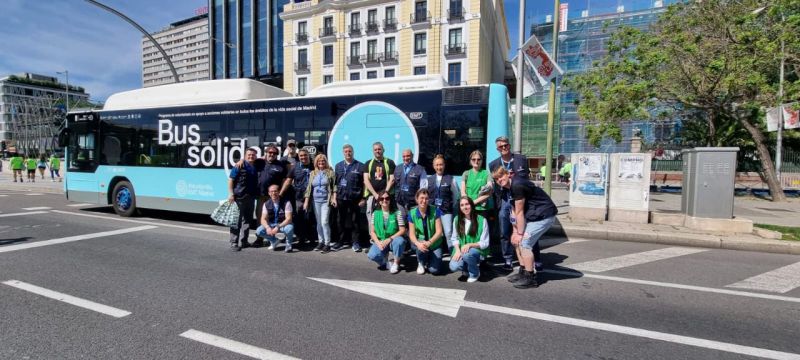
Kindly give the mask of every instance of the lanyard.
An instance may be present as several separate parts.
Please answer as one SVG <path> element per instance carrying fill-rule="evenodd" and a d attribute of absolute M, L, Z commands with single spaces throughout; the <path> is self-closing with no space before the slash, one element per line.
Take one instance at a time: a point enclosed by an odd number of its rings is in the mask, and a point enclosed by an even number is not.
<path fill-rule="evenodd" d="M 404 163 L 403 167 L 404 175 L 402 179 L 402 183 L 405 184 L 407 184 L 407 180 L 408 174 L 413 166 L 413 163 L 412 163 L 408 165 L 405 165 Z"/>
<path fill-rule="evenodd" d="M 439 180 L 439 184 L 436 187 L 435 197 L 433 198 L 440 198 L 441 190 L 440 192 L 441 187 L 445 180 L 443 176 L 442 177 L 440 182 Z M 437 175 L 434 175 L 434 182 L 435 180 Z"/>
<path fill-rule="evenodd" d="M 512 159 L 507 163 L 501 159 L 501 162 L 503 166 L 504 167 L 508 170 L 510 171 L 512 170 L 512 166 L 511 166 L 514 159 L 513 160 L 513 156 Z"/>
<path fill-rule="evenodd" d="M 274 212 L 274 214 L 275 212 L 273 224 L 272 222 L 273 227 L 277 225 L 278 224 L 279 216 L 279 204 L 277 203 L 273 203 Z"/>

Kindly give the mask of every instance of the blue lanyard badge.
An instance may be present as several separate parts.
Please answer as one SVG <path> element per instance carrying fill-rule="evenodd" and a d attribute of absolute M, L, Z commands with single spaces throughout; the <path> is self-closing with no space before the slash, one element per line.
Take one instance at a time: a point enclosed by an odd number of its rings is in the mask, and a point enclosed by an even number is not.
<path fill-rule="evenodd" d="M 401 191 L 405 192 L 409 192 L 410 189 L 407 183 L 408 172 L 409 173 L 411 169 L 411 165 L 404 165 L 403 172 L 404 170 L 404 175 L 402 179 Z"/>

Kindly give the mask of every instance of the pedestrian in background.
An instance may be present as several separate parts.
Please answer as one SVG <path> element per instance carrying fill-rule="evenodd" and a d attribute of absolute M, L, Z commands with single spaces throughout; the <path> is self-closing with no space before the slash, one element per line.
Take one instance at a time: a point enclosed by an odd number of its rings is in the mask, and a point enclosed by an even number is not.
<path fill-rule="evenodd" d="M 313 201 L 313 210 L 317 221 L 318 244 L 314 251 L 322 251 L 322 253 L 327 253 L 331 251 L 331 230 L 329 222 L 330 208 L 331 199 L 336 197 L 335 176 L 333 171 L 328 163 L 327 158 L 324 154 L 317 154 L 314 160 L 314 168 L 309 177 L 309 182 L 305 194 L 304 208 L 308 211 Z"/>
<path fill-rule="evenodd" d="M 256 231 L 257 235 L 269 241 L 270 245 L 267 249 L 276 251 L 280 241 L 285 238 L 285 246 L 284 251 L 288 253 L 292 252 L 292 243 L 294 239 L 293 232 L 294 228 L 292 223 L 293 219 L 293 209 L 291 199 L 280 197 L 279 185 L 272 184 L 268 189 L 269 197 L 265 202 L 261 211 L 260 225 Z"/>
<path fill-rule="evenodd" d="M 359 216 L 361 211 L 361 207 L 365 205 L 365 201 L 362 195 L 364 190 L 363 181 L 363 164 L 354 158 L 354 151 L 352 145 L 346 144 L 342 148 L 344 159 L 335 165 L 335 185 L 337 188 L 336 195 L 331 201 L 337 215 L 339 238 L 337 244 L 339 247 L 344 246 L 349 242 L 352 246 L 353 252 L 361 252 L 362 250 L 359 241 Z"/>
<path fill-rule="evenodd" d="M 23 174 L 23 170 L 25 166 L 23 158 L 16 152 L 10 159 L 10 166 L 13 174 L 14 182 L 17 182 L 17 178 L 19 175 L 19 181 L 24 182 Z"/>
<path fill-rule="evenodd" d="M 395 191 L 395 195 L 398 207 L 405 216 L 410 208 L 417 206 L 415 195 L 419 189 L 427 189 L 427 175 L 425 169 L 421 166 L 413 162 L 413 152 L 409 149 L 405 149 L 402 153 L 403 163 L 395 168 L 394 174 L 394 178 L 397 184 Z"/>
<path fill-rule="evenodd" d="M 313 211 L 307 211 L 304 207 L 305 192 L 308 186 L 309 175 L 313 168 L 308 150 L 302 149 L 298 151 L 298 160 L 292 167 L 291 171 L 292 175 L 293 199 L 294 217 L 293 215 L 294 233 L 299 243 L 310 242 L 314 236 L 313 216 Z"/>
<path fill-rule="evenodd" d="M 452 234 L 452 238 L 448 238 L 452 245 L 452 252 L 449 264 L 450 270 L 454 272 L 461 271 L 466 279 L 466 281 L 470 283 L 478 281 L 480 274 L 480 262 L 488 256 L 489 238 L 489 232 L 488 223 L 484 217 L 477 214 L 473 201 L 468 196 L 462 196 L 459 201 L 459 211 L 454 222 L 454 229 Z"/>
<path fill-rule="evenodd" d="M 32 155 L 28 155 L 25 162 L 27 170 L 27 177 L 29 182 L 35 182 L 35 174 L 37 166 L 37 161 Z"/>
<path fill-rule="evenodd" d="M 53 182 L 57 181 L 54 179 L 57 177 L 59 182 L 63 181 L 62 180 L 60 174 L 60 160 L 58 156 L 55 155 L 57 154 L 52 154 L 50 159 L 49 162 L 49 166 L 51 178 L 52 183 Z"/>
<path fill-rule="evenodd" d="M 442 213 L 441 218 L 444 236 L 444 245 L 443 252 L 449 253 L 450 248 L 449 241 L 451 235 L 453 220 L 454 208 L 457 204 L 459 196 L 459 190 L 453 175 L 444 175 L 445 167 L 445 160 L 443 155 L 436 154 L 432 163 L 436 174 L 427 176 L 427 189 L 433 203 Z"/>
<path fill-rule="evenodd" d="M 45 154 L 40 154 L 39 160 L 37 162 L 37 168 L 39 172 L 40 176 L 40 179 L 43 180 L 44 178 L 44 173 L 48 166 L 47 158 L 46 158 Z"/>
<path fill-rule="evenodd" d="M 395 274 L 399 272 L 400 262 L 404 253 L 406 242 L 404 236 L 406 232 L 405 220 L 402 214 L 397 208 L 393 198 L 388 192 L 384 191 L 378 195 L 379 208 L 372 213 L 372 218 L 369 219 L 370 236 L 372 244 L 368 252 L 368 258 L 378 264 L 380 270 L 386 270 L 389 262 L 389 251 L 394 255 L 389 269 L 391 274 Z"/>
<path fill-rule="evenodd" d="M 443 253 L 442 246 L 443 234 L 441 218 L 442 212 L 437 208 L 429 204 L 429 194 L 427 188 L 422 188 L 417 191 L 415 200 L 418 206 L 409 210 L 407 220 L 409 227 L 409 239 L 411 244 L 411 248 L 416 251 L 416 255 L 418 261 L 417 274 L 423 275 L 427 271 L 433 274 L 437 274 L 441 269 Z"/>
<path fill-rule="evenodd" d="M 247 149 L 245 152 L 245 161 L 241 167 L 233 167 L 230 172 L 228 182 L 229 202 L 235 202 L 239 210 L 239 215 L 236 225 L 230 228 L 230 235 L 231 251 L 239 251 L 250 246 L 248 242 L 249 230 L 253 222 L 253 208 L 255 199 L 258 193 L 257 186 L 257 173 L 254 165 L 256 158 L 256 149 Z"/>

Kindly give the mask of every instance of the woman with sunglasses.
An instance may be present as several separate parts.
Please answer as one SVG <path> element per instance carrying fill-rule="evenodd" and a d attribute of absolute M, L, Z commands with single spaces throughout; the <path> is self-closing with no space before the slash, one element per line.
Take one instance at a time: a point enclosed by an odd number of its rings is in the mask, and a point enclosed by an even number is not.
<path fill-rule="evenodd" d="M 370 219 L 370 236 L 372 244 L 368 252 L 368 258 L 378 264 L 380 270 L 386 270 L 390 250 L 394 255 L 390 268 L 390 273 L 395 274 L 399 272 L 399 264 L 404 251 L 406 241 L 403 236 L 406 232 L 405 220 L 395 204 L 392 196 L 388 192 L 384 191 L 378 195 L 379 204 L 379 208 L 373 211 Z"/>
<path fill-rule="evenodd" d="M 449 253 L 449 241 L 451 234 L 454 208 L 457 204 L 459 196 L 456 182 L 453 176 L 444 174 L 445 166 L 445 160 L 443 155 L 439 154 L 434 156 L 433 167 L 435 171 L 435 175 L 429 175 L 427 181 L 427 188 L 434 205 L 442 212 L 441 220 L 443 228 L 446 249 Z"/>
<path fill-rule="evenodd" d="M 443 252 L 442 245 L 443 235 L 441 218 L 442 214 L 438 208 L 429 204 L 429 193 L 426 187 L 416 191 L 416 202 L 418 206 L 408 211 L 409 236 L 412 249 L 415 250 L 418 262 L 417 274 L 423 275 L 427 271 L 433 274 L 437 274 L 441 269 Z"/>
<path fill-rule="evenodd" d="M 305 199 L 303 207 L 305 211 L 309 211 L 309 202 L 313 197 L 313 208 L 317 223 L 318 245 L 314 250 L 326 253 L 331 251 L 330 243 L 331 237 L 331 231 L 329 222 L 330 206 L 331 199 L 336 197 L 336 190 L 334 179 L 335 175 L 324 154 L 318 154 L 314 160 L 314 170 L 309 174 L 308 183 L 305 194 Z"/>
<path fill-rule="evenodd" d="M 474 203 L 468 196 L 462 196 L 459 201 L 459 212 L 454 221 L 455 227 L 455 231 L 450 239 L 453 249 L 449 265 L 451 272 L 461 271 L 465 276 L 468 283 L 477 282 L 480 275 L 479 264 L 488 255 L 489 239 L 489 231 L 488 224 L 485 218 L 477 214 Z"/>
<path fill-rule="evenodd" d="M 470 155 L 470 159 L 471 169 L 467 170 L 462 174 L 461 189 L 461 196 L 469 197 L 474 203 L 473 207 L 476 212 L 485 218 L 487 211 L 492 207 L 489 203 L 493 193 L 493 182 L 487 170 L 483 168 L 483 155 L 481 151 L 475 150 Z"/>

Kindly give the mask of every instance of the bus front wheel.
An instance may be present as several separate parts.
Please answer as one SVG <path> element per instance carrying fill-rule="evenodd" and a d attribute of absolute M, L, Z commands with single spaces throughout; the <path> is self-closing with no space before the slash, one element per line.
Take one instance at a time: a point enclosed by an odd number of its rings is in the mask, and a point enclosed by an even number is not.
<path fill-rule="evenodd" d="M 121 181 L 115 185 L 112 195 L 112 204 L 115 212 L 119 215 L 125 217 L 130 217 L 135 214 L 136 208 L 135 194 L 132 185 L 127 181 Z"/>

